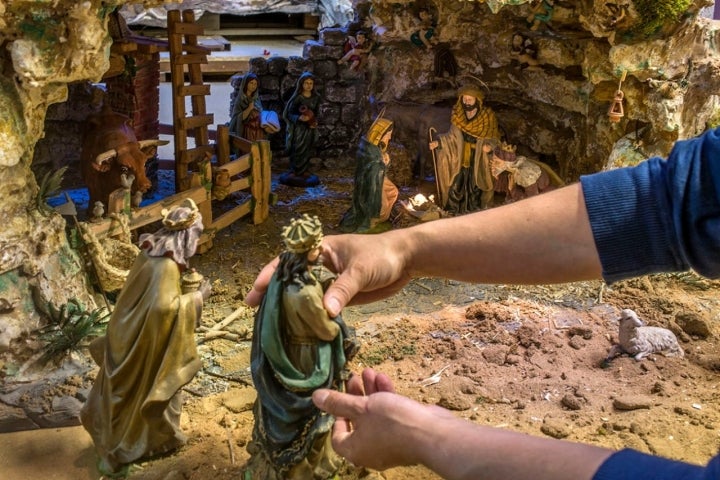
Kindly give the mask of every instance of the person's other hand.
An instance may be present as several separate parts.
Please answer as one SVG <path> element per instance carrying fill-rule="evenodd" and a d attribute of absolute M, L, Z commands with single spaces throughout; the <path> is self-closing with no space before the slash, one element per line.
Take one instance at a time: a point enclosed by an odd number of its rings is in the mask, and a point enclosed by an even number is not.
<path fill-rule="evenodd" d="M 412 465 L 420 462 L 427 435 L 427 428 L 432 428 L 432 423 L 447 418 L 453 418 L 451 413 L 437 407 L 429 407 L 394 393 L 394 388 L 390 379 L 385 375 L 366 368 L 362 374 L 362 384 L 357 376 L 352 377 L 348 384 L 348 394 L 322 388 L 313 393 L 313 401 L 317 407 L 335 416 L 336 420 L 333 428 L 332 443 L 336 452 L 356 465 L 381 470 L 402 465 Z"/>

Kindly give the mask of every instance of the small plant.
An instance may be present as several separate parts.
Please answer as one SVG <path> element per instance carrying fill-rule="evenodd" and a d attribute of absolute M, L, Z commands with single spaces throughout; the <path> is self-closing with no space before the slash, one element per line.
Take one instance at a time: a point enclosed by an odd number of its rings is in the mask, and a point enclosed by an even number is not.
<path fill-rule="evenodd" d="M 49 215 L 53 210 L 48 204 L 48 199 L 52 198 L 60 193 L 62 180 L 65 173 L 68 167 L 66 166 L 56 170 L 47 172 L 43 177 L 39 185 L 39 191 L 36 199 L 37 209 L 45 216 Z"/>
<path fill-rule="evenodd" d="M 44 352 L 40 359 L 41 364 L 64 357 L 69 351 L 78 351 L 83 346 L 82 341 L 88 337 L 96 337 L 104 333 L 110 314 L 104 309 L 97 309 L 89 313 L 82 304 L 76 299 L 71 299 L 58 310 L 53 305 L 49 305 L 50 324 L 38 330 L 40 340 L 47 342 Z"/>

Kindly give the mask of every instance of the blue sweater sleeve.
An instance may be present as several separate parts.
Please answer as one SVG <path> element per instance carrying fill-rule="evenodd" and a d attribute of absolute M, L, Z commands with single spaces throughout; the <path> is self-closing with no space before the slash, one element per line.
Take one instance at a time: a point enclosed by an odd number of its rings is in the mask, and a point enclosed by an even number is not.
<path fill-rule="evenodd" d="M 592 480 L 716 480 L 720 478 L 720 455 L 713 457 L 706 467 L 698 466 L 646 454 L 629 449 L 624 449 L 613 454 L 602 464 L 594 475 Z"/>
<path fill-rule="evenodd" d="M 720 175 L 720 128 L 693 139 L 677 142 L 667 160 L 652 158 L 635 167 L 618 169 L 580 177 L 594 238 L 603 268 L 603 277 L 609 282 L 651 273 L 682 271 L 692 268 L 702 275 L 712 278 L 720 278 Z"/>

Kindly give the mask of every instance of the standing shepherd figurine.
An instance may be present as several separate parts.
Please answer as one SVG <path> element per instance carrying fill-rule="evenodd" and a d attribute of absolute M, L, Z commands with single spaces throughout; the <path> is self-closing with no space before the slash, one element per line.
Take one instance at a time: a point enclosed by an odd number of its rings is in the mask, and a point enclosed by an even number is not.
<path fill-rule="evenodd" d="M 317 135 L 318 114 L 321 97 L 316 91 L 315 78 L 311 72 L 304 72 L 298 79 L 295 90 L 285 107 L 283 114 L 286 124 L 286 147 L 289 157 L 291 171 L 281 175 L 279 179 L 280 183 L 291 186 L 300 187 L 316 186 L 320 183 L 319 178 L 309 172 L 311 157 L 314 151 Z"/>
<path fill-rule="evenodd" d="M 192 380 L 202 364 L 196 349 L 194 330 L 200 317 L 203 303 L 210 293 L 210 285 L 206 280 L 197 291 L 183 294 L 181 290 L 181 272 L 187 268 L 188 260 L 195 252 L 203 227 L 200 213 L 192 200 L 186 200 L 181 204 L 163 213 L 163 227 L 153 234 L 143 234 L 140 238 L 141 252 L 134 264 L 119 296 L 105 335 L 91 344 L 91 354 L 101 368 L 80 414 L 83 426 L 91 436 L 101 460 L 99 469 L 104 474 L 116 473 L 124 465 L 143 458 L 170 451 L 184 444 L 187 438 L 179 428 L 182 403 L 181 388 Z"/>
<path fill-rule="evenodd" d="M 245 476 L 257 480 L 304 479 L 331 479 L 343 462 L 331 447 L 331 431 L 334 419 L 314 406 L 311 397 L 313 392 L 321 387 L 342 390 L 349 375 L 346 364 L 355 354 L 358 348 L 353 331 L 347 327 L 340 316 L 331 318 L 323 307 L 323 293 L 336 276 L 322 265 L 322 226 L 318 218 L 305 215 L 285 227 L 282 234 L 286 249 L 280 256 L 278 267 L 270 282 L 265 296 L 256 314 L 251 352 L 251 372 L 257 395 L 254 410 L 255 423 L 248 451 L 251 455 Z"/>

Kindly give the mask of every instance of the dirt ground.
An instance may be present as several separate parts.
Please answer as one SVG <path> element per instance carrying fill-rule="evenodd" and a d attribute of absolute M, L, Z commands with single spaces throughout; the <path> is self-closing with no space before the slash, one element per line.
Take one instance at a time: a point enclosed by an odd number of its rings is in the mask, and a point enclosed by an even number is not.
<path fill-rule="evenodd" d="M 378 303 L 346 308 L 343 318 L 356 329 L 363 346 L 350 367 L 355 373 L 369 365 L 392 376 L 400 393 L 424 403 L 440 405 L 471 422 L 614 448 L 626 447 L 703 465 L 720 447 L 720 351 L 717 340 L 720 329 L 720 282 L 711 282 L 689 273 L 647 277 L 605 287 L 601 281 L 531 287 L 472 285 L 439 279 L 417 278 L 396 296 Z M 205 308 L 197 339 L 204 366 L 186 389 L 182 426 L 190 441 L 173 454 L 130 466 L 128 479 L 241 479 L 253 424 L 251 408 L 255 395 L 249 372 L 253 311 L 241 303 L 260 268 L 280 251 L 280 229 L 292 218 L 306 212 L 320 216 L 329 235 L 349 204 L 352 186 L 349 170 L 319 170 L 323 185 L 305 191 L 274 184 L 277 200 L 266 223 L 254 226 L 244 219 L 217 234 L 212 249 L 194 258 L 194 267 L 212 280 L 215 289 Z M 626 356 L 604 361 L 618 334 L 619 311 L 632 308 L 647 324 L 671 328 L 679 337 L 686 358 L 668 358 L 656 355 L 639 362 Z M 431 479 L 439 478 L 423 467 L 401 467 L 383 472 L 388 480 Z M 401 190 L 400 199 L 433 189 L 432 183 Z M 369 472 L 348 466 L 339 478 L 355 479 L 367 476 Z M 73 452 L 75 464 L 91 461 L 93 452 L 88 447 L 80 458 Z M 417 221 L 402 215 L 395 228 L 403 228 Z M 235 311 L 236 319 L 219 329 L 220 323 Z M 76 435 L 85 434 L 79 426 Z"/>

